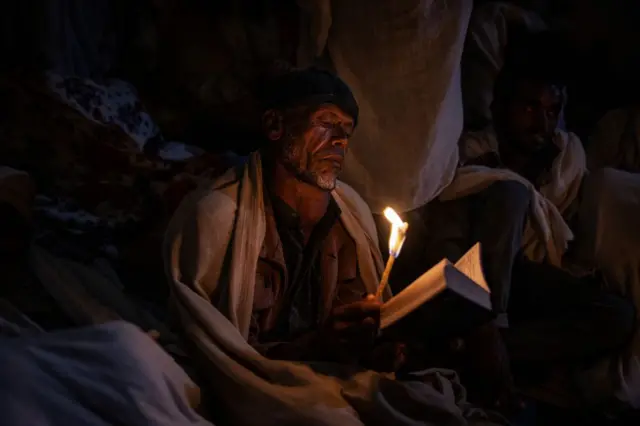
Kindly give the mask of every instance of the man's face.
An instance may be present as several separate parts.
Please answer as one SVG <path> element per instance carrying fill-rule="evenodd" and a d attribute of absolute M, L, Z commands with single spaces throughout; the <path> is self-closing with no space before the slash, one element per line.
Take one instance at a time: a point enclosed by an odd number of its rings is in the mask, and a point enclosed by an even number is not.
<path fill-rule="evenodd" d="M 551 143 L 558 123 L 562 108 L 562 93 L 560 88 L 553 85 L 527 80 L 523 80 L 517 84 L 510 101 L 506 107 L 504 124 L 505 135 L 515 148 L 525 153 L 533 153 Z"/>
<path fill-rule="evenodd" d="M 342 169 L 348 141 L 354 129 L 354 119 L 334 105 L 326 104 L 312 110 L 305 108 L 294 109 L 282 115 L 282 135 L 279 139 L 282 143 L 279 155 L 279 160 L 297 179 L 329 192 L 335 188 L 337 179 Z"/>

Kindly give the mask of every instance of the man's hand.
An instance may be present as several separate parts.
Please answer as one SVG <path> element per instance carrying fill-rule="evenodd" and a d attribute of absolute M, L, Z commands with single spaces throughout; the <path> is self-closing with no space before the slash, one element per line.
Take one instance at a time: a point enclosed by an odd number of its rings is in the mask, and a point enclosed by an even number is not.
<path fill-rule="evenodd" d="M 380 315 L 381 303 L 375 300 L 375 296 L 369 295 L 364 300 L 340 306 L 333 310 L 321 333 L 323 343 L 328 345 L 327 349 L 331 351 L 337 351 L 340 357 L 356 361 L 364 354 L 373 349 L 374 342 L 378 334 L 380 323 Z"/>

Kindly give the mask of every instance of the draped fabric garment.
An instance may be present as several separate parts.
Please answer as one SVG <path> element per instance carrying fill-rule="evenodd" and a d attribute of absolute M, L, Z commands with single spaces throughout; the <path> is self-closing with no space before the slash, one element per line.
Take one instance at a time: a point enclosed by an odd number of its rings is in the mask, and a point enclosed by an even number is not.
<path fill-rule="evenodd" d="M 538 192 L 533 185 L 523 177 L 509 169 L 498 169 L 472 165 L 466 166 L 464 162 L 491 152 L 498 153 L 498 143 L 495 132 L 491 127 L 481 132 L 469 132 L 460 139 L 460 152 L 463 165 L 458 171 L 451 185 L 445 189 L 439 198 L 443 200 L 450 200 L 460 198 L 481 191 L 496 181 L 503 180 L 517 181 L 528 187 L 533 194 L 530 214 L 524 238 L 524 248 L 526 253 L 532 260 L 541 261 L 546 258 L 556 266 L 562 266 L 562 257 L 567 249 L 569 241 L 574 239 L 573 233 L 562 216 L 577 199 L 586 171 L 586 157 L 581 142 L 575 134 L 558 130 L 553 138 L 560 151 L 551 167 L 549 184 L 543 185 Z"/>
<path fill-rule="evenodd" d="M 460 60 L 473 1 L 469 0 L 356 0 L 345 2 L 331 2 L 327 0 L 299 0 L 308 15 L 308 30 L 302 32 L 306 47 L 300 55 L 303 66 L 326 47 L 336 72 L 351 88 L 360 106 L 359 125 L 351 139 L 342 179 L 356 190 L 369 205 L 374 213 L 381 213 L 388 204 L 398 211 L 407 211 L 423 205 L 436 196 L 452 180 L 457 164 L 457 142 L 462 130 L 462 98 L 460 86 Z"/>
<path fill-rule="evenodd" d="M 236 424 L 279 426 L 283 424 L 332 425 L 392 424 L 397 425 L 441 425 L 495 424 L 485 414 L 474 410 L 466 403 L 464 390 L 452 372 L 442 370 L 425 372 L 413 382 L 398 382 L 391 376 L 332 364 L 312 365 L 273 360 L 263 357 L 247 343 L 254 293 L 257 261 L 265 233 L 264 198 L 260 157 L 256 152 L 238 174 L 235 169 L 210 185 L 202 188 L 186 198 L 178 209 L 167 231 L 164 248 L 165 268 L 173 294 L 172 298 L 182 327 L 194 347 L 215 394 Z M 350 187 L 340 183 L 332 194 L 341 211 L 340 220 L 355 243 L 360 276 L 368 292 L 375 292 L 382 266 L 374 222 L 368 207 Z"/>

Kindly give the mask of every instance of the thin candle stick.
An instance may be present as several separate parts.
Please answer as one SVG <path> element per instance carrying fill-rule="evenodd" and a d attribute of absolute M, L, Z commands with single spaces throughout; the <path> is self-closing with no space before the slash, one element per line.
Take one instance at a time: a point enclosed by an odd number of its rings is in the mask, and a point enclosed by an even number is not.
<path fill-rule="evenodd" d="M 376 300 L 382 302 L 382 296 L 388 284 L 389 276 L 395 260 L 395 256 L 389 256 L 389 257 L 380 282 L 376 294 Z"/>

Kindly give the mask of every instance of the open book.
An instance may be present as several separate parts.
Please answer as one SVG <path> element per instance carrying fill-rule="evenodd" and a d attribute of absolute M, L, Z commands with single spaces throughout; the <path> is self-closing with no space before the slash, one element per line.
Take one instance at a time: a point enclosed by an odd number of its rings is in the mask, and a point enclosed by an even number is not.
<path fill-rule="evenodd" d="M 486 282 L 482 268 L 480 243 L 476 243 L 455 265 L 445 259 L 433 267 L 392 298 L 383 304 L 381 311 L 381 328 L 384 329 L 393 325 L 416 311 L 421 311 L 418 320 L 420 324 L 441 326 L 445 327 L 452 326 L 451 332 L 461 332 L 463 328 L 488 319 L 492 308 L 489 288 Z M 438 321 L 434 324 L 428 324 L 432 321 Z"/>

